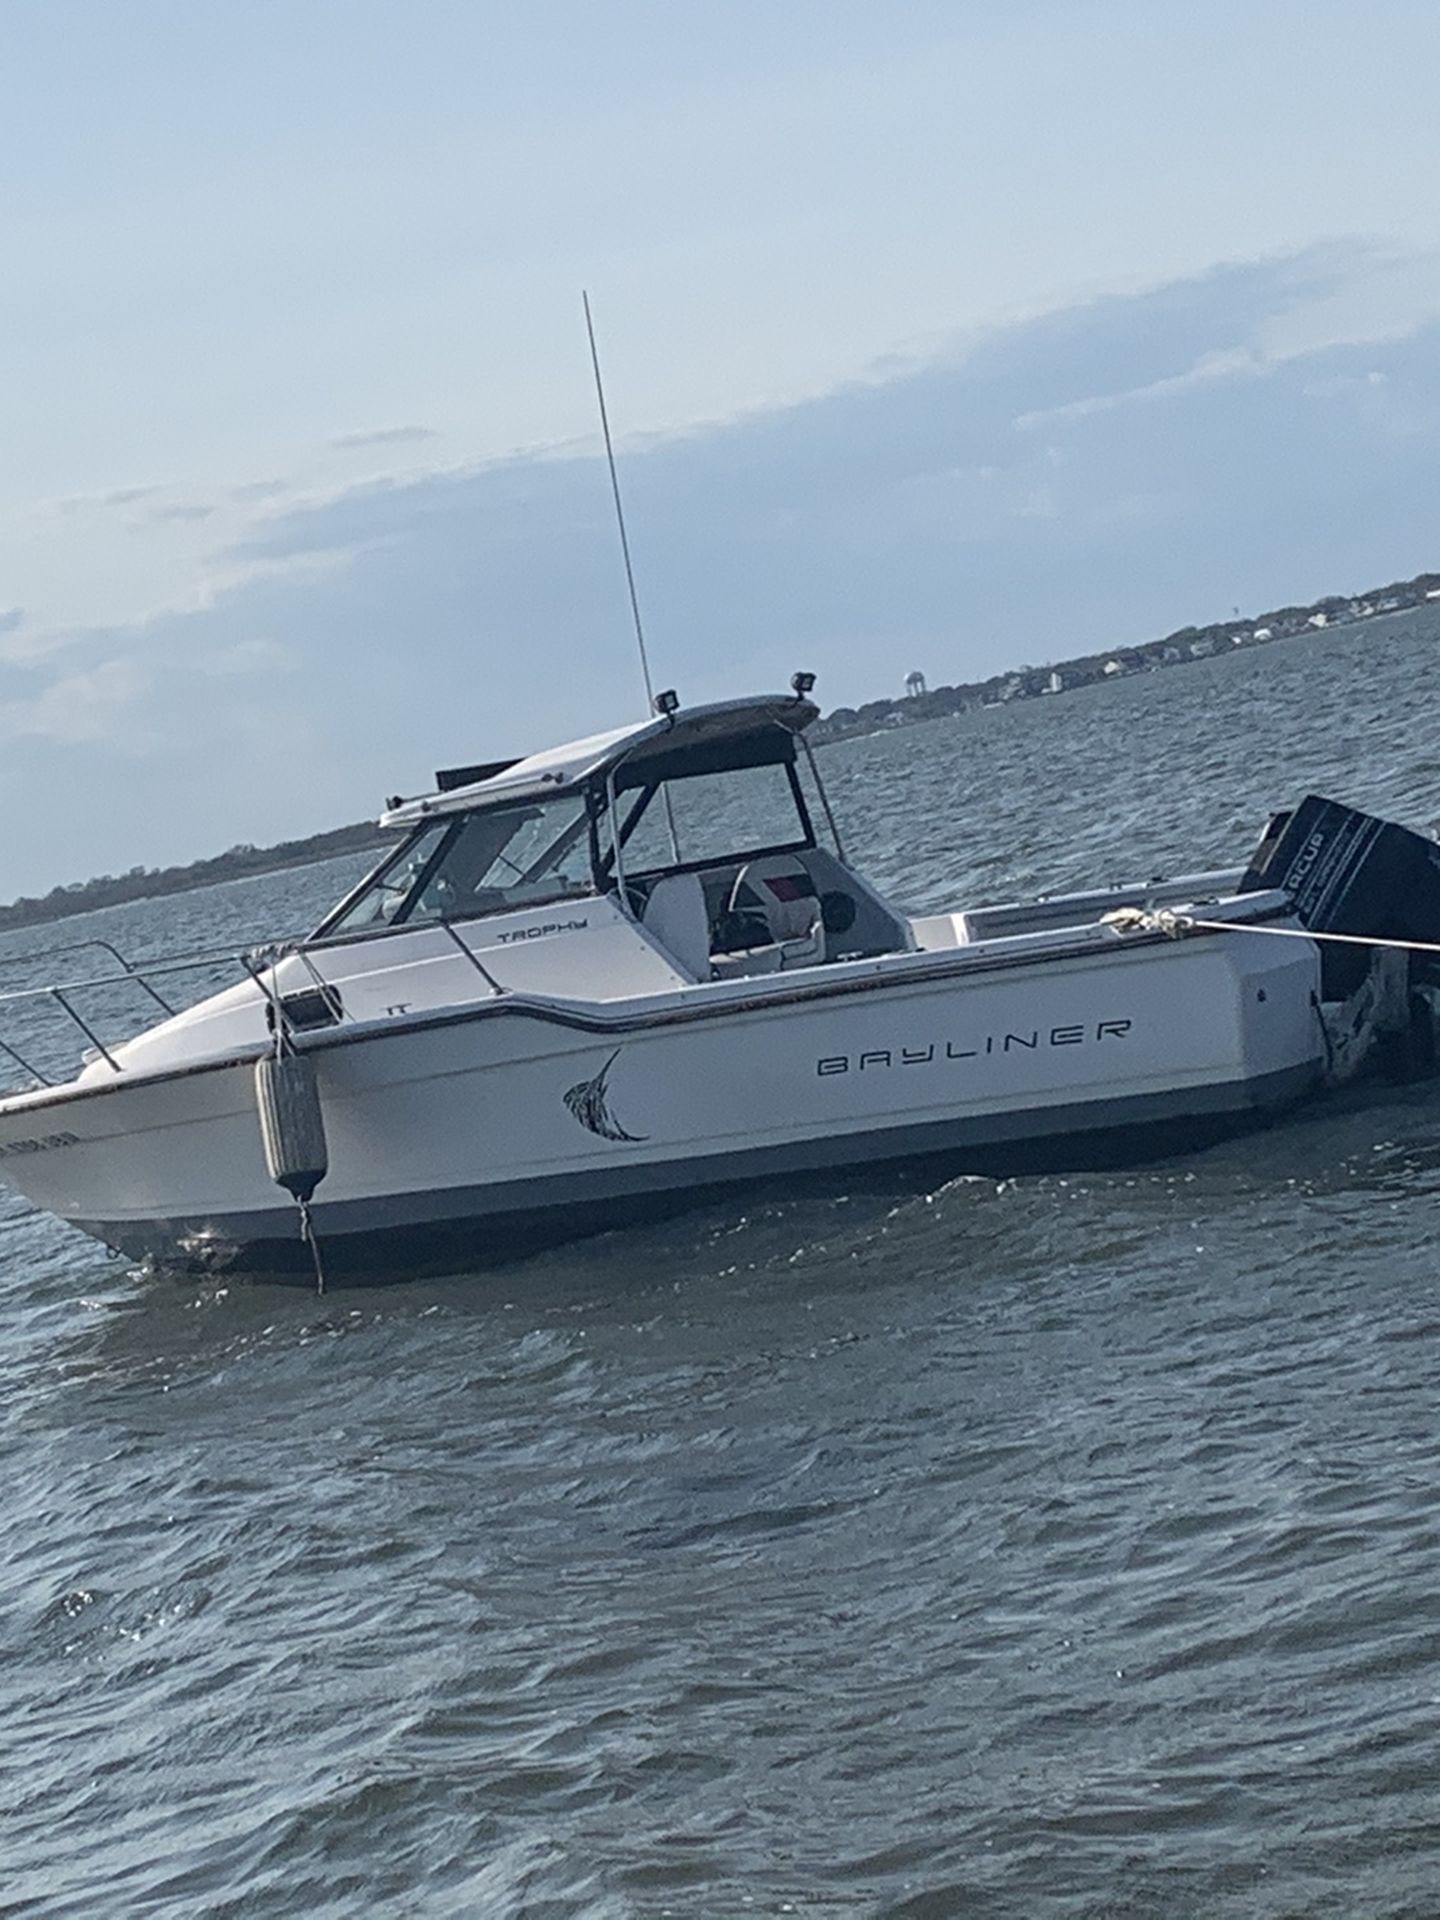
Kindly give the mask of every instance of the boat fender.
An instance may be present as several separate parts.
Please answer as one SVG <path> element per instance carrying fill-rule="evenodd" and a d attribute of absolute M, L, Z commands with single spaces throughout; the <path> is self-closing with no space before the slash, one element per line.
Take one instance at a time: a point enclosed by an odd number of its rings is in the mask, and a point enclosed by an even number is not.
<path fill-rule="evenodd" d="M 267 1168 L 271 1179 L 305 1207 L 329 1169 L 323 1112 L 313 1060 L 308 1055 L 289 1052 L 262 1057 L 256 1064 L 255 1092 Z"/>
<path fill-rule="evenodd" d="M 313 1059 L 278 1045 L 276 1052 L 256 1062 L 255 1093 L 266 1162 L 270 1177 L 293 1196 L 298 1210 L 301 1237 L 308 1246 L 314 1265 L 317 1293 L 325 1293 L 325 1276 L 319 1245 L 310 1212 L 310 1199 L 328 1171 L 328 1154 L 322 1106 Z"/>

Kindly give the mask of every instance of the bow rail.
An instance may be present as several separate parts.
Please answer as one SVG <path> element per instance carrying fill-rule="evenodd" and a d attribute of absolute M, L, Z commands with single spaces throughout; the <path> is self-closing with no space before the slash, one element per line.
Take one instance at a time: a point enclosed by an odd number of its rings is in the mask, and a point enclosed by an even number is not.
<path fill-rule="evenodd" d="M 135 1036 L 135 1026 L 118 1039 L 111 1033 L 108 1044 L 96 1023 L 97 1015 L 80 1010 L 82 997 L 103 990 L 113 997 L 116 989 L 136 989 L 168 1018 L 183 1010 L 161 992 L 154 982 L 180 980 L 184 975 L 222 968 L 250 979 L 273 1006 L 277 1001 L 265 978 L 284 958 L 298 957 L 317 986 L 326 986 L 301 942 L 287 941 L 246 949 L 224 948 L 162 956 L 138 963 L 130 960 L 108 940 L 96 939 L 0 956 L 0 968 L 6 969 L 90 950 L 100 950 L 115 963 L 116 971 L 54 980 L 35 985 L 0 990 L 0 1023 L 9 1014 L 56 1011 L 84 1038 L 93 1058 L 102 1058 L 117 1073 L 122 1070 L 111 1049 Z M 42 1088 L 60 1083 L 33 1058 L 34 1042 L 27 1036 L 24 1051 L 12 1039 L 0 1033 L 0 1053 Z"/>

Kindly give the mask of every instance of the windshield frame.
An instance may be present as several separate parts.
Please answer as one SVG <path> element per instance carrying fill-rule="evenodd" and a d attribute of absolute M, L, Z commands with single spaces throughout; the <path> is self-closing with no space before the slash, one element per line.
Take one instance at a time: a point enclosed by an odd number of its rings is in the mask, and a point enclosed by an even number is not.
<path fill-rule="evenodd" d="M 843 865 L 845 858 L 827 790 L 808 740 L 786 728 L 781 740 L 762 727 L 749 736 L 665 753 L 655 741 L 629 765 L 625 754 L 600 772 L 547 794 L 533 790 L 415 819 L 401 840 L 325 916 L 309 939 L 314 943 L 341 943 L 488 918 L 587 897 L 612 897 L 633 918 L 634 906 L 626 888 L 632 878 L 648 884 L 665 875 L 703 872 L 775 855 L 802 854 L 822 846 L 821 821 Z M 587 834 L 589 862 L 588 891 L 562 887 L 521 900 L 469 905 L 458 912 L 416 914 L 421 899 L 470 821 L 523 804 L 551 803 L 564 797 L 574 801 L 577 811 L 534 864 L 542 864 L 567 835 Z M 773 766 L 783 769 L 794 809 L 796 837 L 632 869 L 625 852 L 642 820 L 670 786 L 681 787 L 692 777 Z M 391 918 L 349 927 L 343 921 L 443 823 L 444 828 Z M 811 793 L 797 763 L 802 752 Z"/>
<path fill-rule="evenodd" d="M 598 817 L 604 810 L 604 797 L 588 787 L 564 795 L 544 796 L 545 804 L 565 797 L 580 803 L 530 865 L 543 865 L 564 841 L 572 845 L 583 831 L 588 849 L 589 887 L 585 893 L 557 884 L 554 890 L 530 894 L 522 900 L 463 908 L 453 913 L 416 911 L 426 892 L 471 821 L 511 809 L 493 806 L 469 809 L 420 822 L 326 914 L 310 938 L 312 942 L 345 942 L 419 930 L 425 927 L 484 919 L 567 901 L 597 896 L 607 889 L 600 875 Z M 343 924 L 349 914 L 413 853 L 416 847 L 441 823 L 444 827 L 432 850 L 412 877 L 400 904 L 389 918 L 348 927 Z"/>

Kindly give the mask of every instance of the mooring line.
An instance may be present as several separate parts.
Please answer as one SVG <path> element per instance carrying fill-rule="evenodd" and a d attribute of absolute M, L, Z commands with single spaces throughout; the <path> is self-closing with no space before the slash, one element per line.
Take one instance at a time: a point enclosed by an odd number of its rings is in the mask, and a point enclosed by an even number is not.
<path fill-rule="evenodd" d="M 1175 939 L 1190 931 L 1237 932 L 1388 949 L 1400 951 L 1440 955 L 1440 944 L 1376 936 L 1366 936 L 1245 922 L 1212 920 L 1164 909 L 1149 911 L 1138 908 L 1122 908 L 1102 916 L 1102 924 L 1113 926 L 1117 932 L 1159 932 Z"/>

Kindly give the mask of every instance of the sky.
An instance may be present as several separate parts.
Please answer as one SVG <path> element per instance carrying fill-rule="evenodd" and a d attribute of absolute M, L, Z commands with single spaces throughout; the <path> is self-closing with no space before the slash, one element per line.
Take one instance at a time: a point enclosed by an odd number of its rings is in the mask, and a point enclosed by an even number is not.
<path fill-rule="evenodd" d="M 434 766 L 518 753 L 637 716 L 644 703 L 599 438 L 579 294 L 592 297 L 656 680 L 691 700 L 781 686 L 803 665 L 831 705 L 896 693 L 912 667 L 936 684 L 1152 637 L 1176 627 L 1440 568 L 1440 6 L 1407 0 L 609 0 L 0 0 L 0 796 L 13 825 L 0 850 L 0 897 L 361 819 L 389 792 L 423 790 Z"/>

